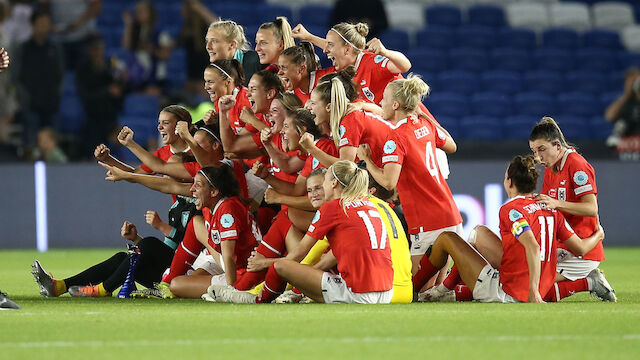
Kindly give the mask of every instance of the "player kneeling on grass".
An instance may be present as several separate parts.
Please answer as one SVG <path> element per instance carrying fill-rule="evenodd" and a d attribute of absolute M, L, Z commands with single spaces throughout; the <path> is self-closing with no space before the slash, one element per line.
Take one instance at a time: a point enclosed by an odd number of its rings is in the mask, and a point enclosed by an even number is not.
<path fill-rule="evenodd" d="M 209 289 L 209 295 L 218 301 L 246 303 L 270 302 L 283 292 L 287 281 L 316 302 L 337 303 L 389 303 L 393 296 L 393 270 L 388 235 L 380 214 L 373 203 L 368 200 L 368 173 L 350 161 L 338 161 L 329 168 L 323 181 L 326 203 L 321 206 L 307 232 L 298 246 L 283 259 L 276 261 L 268 271 L 276 271 L 282 281 L 271 289 L 267 283 L 259 296 L 227 287 L 213 286 Z M 316 242 L 326 236 L 331 247 L 339 273 L 337 275 L 298 263 L 309 251 Z"/>
<path fill-rule="evenodd" d="M 420 262 L 421 270 L 429 277 L 444 266 L 449 254 L 453 258 L 461 278 L 471 291 L 475 300 L 483 302 L 541 302 L 557 300 L 555 283 L 557 241 L 563 242 L 569 249 L 577 254 L 585 254 L 598 244 L 605 236 L 602 228 L 586 239 L 580 239 L 573 231 L 560 212 L 541 206 L 533 197 L 538 175 L 533 156 L 518 156 L 513 159 L 505 174 L 504 187 L 511 200 L 501 207 L 500 214 L 500 225 L 503 252 L 499 268 L 495 268 L 480 255 L 477 250 L 451 231 L 441 234 Z M 590 280 L 596 292 L 607 292 L 602 282 L 595 277 Z"/>

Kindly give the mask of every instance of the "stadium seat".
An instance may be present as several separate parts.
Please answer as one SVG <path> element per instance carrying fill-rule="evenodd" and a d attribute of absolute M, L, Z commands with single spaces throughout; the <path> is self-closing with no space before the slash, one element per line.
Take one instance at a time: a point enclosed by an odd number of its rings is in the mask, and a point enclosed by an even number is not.
<path fill-rule="evenodd" d="M 470 48 L 457 48 L 449 51 L 449 59 L 452 69 L 462 70 L 476 72 L 481 72 L 489 69 L 489 56 L 485 50 Z"/>
<path fill-rule="evenodd" d="M 611 1 L 595 3 L 592 7 L 594 26 L 600 28 L 619 30 L 629 25 L 633 25 L 635 21 L 633 13 L 633 8 L 629 3 Z"/>
<path fill-rule="evenodd" d="M 539 118 L 546 115 L 554 114 L 556 109 L 556 105 L 553 97 L 545 93 L 534 91 L 529 92 L 519 93 L 513 97 L 514 113 L 533 116 Z"/>
<path fill-rule="evenodd" d="M 590 93 L 594 94 L 598 94 L 608 90 L 607 77 L 601 73 L 592 71 L 577 71 L 575 72 L 571 72 L 566 75 L 567 82 L 569 86 L 568 88 Z"/>
<path fill-rule="evenodd" d="M 474 115 L 461 118 L 460 121 L 460 138 L 468 140 L 483 140 L 487 141 L 492 140 L 501 140 L 503 137 L 501 120 L 491 116 Z"/>
<path fill-rule="evenodd" d="M 382 42 L 386 48 L 403 52 L 406 52 L 410 48 L 410 44 L 409 35 L 406 31 L 399 29 L 388 29 L 383 32 L 379 37 Z"/>
<path fill-rule="evenodd" d="M 83 130 L 86 120 L 83 106 L 78 97 L 71 95 L 66 95 L 61 98 L 59 109 L 59 116 L 57 130 L 64 133 L 79 133 Z"/>
<path fill-rule="evenodd" d="M 253 24 L 259 22 L 252 8 L 249 4 L 243 3 L 217 3 L 209 8 L 218 16 L 223 19 L 228 20 L 232 20 L 240 24 Z"/>
<path fill-rule="evenodd" d="M 625 48 L 629 51 L 640 52 L 640 25 L 631 25 L 624 28 L 621 32 L 622 40 L 622 44 L 623 42 Z"/>
<path fill-rule="evenodd" d="M 562 130 L 564 137 L 570 142 L 577 140 L 588 140 L 592 138 L 591 133 L 591 126 L 590 121 L 591 117 L 575 116 L 568 114 L 562 114 L 554 118 Z"/>
<path fill-rule="evenodd" d="M 579 35 L 576 31 L 568 28 L 551 28 L 543 31 L 542 35 L 543 43 L 543 47 L 548 48 L 567 49 L 574 50 L 578 48 L 580 44 L 580 40 Z"/>
<path fill-rule="evenodd" d="M 423 28 L 425 25 L 425 21 L 423 15 L 422 7 L 420 4 L 401 2 L 389 2 L 384 4 L 390 28 L 391 27 L 403 29 L 407 31 L 412 31 Z"/>
<path fill-rule="evenodd" d="M 508 94 L 495 92 L 482 92 L 471 95 L 470 102 L 472 112 L 477 115 L 489 116 L 499 118 L 505 117 L 511 113 L 511 99 Z"/>
<path fill-rule="evenodd" d="M 69 96 L 76 96 L 77 93 L 75 81 L 75 72 L 71 71 L 66 71 L 64 75 L 62 93 L 64 97 Z"/>
<path fill-rule="evenodd" d="M 530 52 L 523 50 L 507 48 L 496 48 L 491 52 L 492 67 L 497 70 L 502 70 L 520 72 L 526 71 L 531 69 L 533 65 L 531 58 Z"/>
<path fill-rule="evenodd" d="M 620 37 L 618 32 L 609 30 L 601 29 L 592 29 L 583 33 L 582 38 L 582 42 L 584 47 L 605 48 L 614 50 L 618 50 L 622 48 Z"/>
<path fill-rule="evenodd" d="M 468 23 L 474 25 L 487 26 L 495 28 L 502 28 L 505 24 L 505 15 L 503 10 L 501 7 L 490 5 L 479 4 L 471 6 L 467 9 Z"/>
<path fill-rule="evenodd" d="M 457 46 L 484 49 L 489 49 L 495 46 L 496 33 L 494 29 L 482 26 L 467 25 L 459 27 L 455 32 L 456 34 L 456 42 Z"/>
<path fill-rule="evenodd" d="M 459 122 L 457 118 L 443 115 L 441 116 L 437 116 L 433 115 L 438 123 L 449 132 L 454 139 L 456 139 L 459 135 Z"/>
<path fill-rule="evenodd" d="M 549 71 L 531 71 L 533 72 L 528 72 L 523 75 L 523 83 L 525 88 L 529 91 L 541 91 L 547 94 L 552 95 L 565 91 L 568 87 L 567 83 L 562 73 Z"/>
<path fill-rule="evenodd" d="M 457 7 L 452 5 L 434 5 L 426 8 L 425 11 L 426 24 L 429 26 L 433 26 L 456 27 L 460 26 L 462 22 L 462 14 L 461 10 Z"/>
<path fill-rule="evenodd" d="M 503 119 L 503 134 L 505 139 L 510 140 L 528 140 L 531 133 L 531 130 L 535 124 L 539 121 L 540 117 L 538 117 L 527 115 L 519 115 L 507 117 Z"/>
<path fill-rule="evenodd" d="M 439 84 L 437 80 L 437 73 L 427 72 L 429 71 L 418 69 L 420 68 L 416 68 L 411 70 L 410 73 L 412 73 L 420 75 L 424 81 L 428 84 L 431 90 L 429 91 L 438 91 L 439 89 Z"/>
<path fill-rule="evenodd" d="M 583 31 L 592 27 L 592 23 L 589 11 L 589 7 L 585 4 L 576 2 L 563 2 L 559 3 L 550 4 L 549 8 L 550 22 L 551 26 L 570 28 L 579 31 Z"/>
<path fill-rule="evenodd" d="M 129 95 L 125 98 L 123 109 L 123 115 L 135 116 L 142 117 L 151 117 L 155 119 L 157 115 L 159 108 L 159 101 L 158 97 L 149 95 L 139 94 L 134 93 Z"/>
<path fill-rule="evenodd" d="M 524 50 L 532 50 L 537 47 L 537 43 L 536 36 L 535 32 L 529 29 L 517 28 L 511 28 L 507 27 L 500 30 L 498 34 L 498 40 L 496 46 L 500 47 L 521 49 Z"/>
<path fill-rule="evenodd" d="M 640 66 L 640 52 L 635 52 L 621 51 L 617 53 L 617 58 L 619 69 L 626 69 L 632 66 Z"/>
<path fill-rule="evenodd" d="M 600 116 L 595 116 L 588 119 L 591 132 L 591 138 L 598 140 L 603 140 L 607 138 L 612 132 L 614 124 L 606 121 L 602 115 Z"/>
<path fill-rule="evenodd" d="M 465 94 L 470 94 L 477 91 L 479 84 L 478 76 L 470 72 L 464 71 L 446 71 L 440 73 L 438 77 L 438 82 L 440 87 L 443 91 L 454 92 Z"/>
<path fill-rule="evenodd" d="M 562 113 L 587 117 L 595 116 L 604 113 L 600 101 L 594 95 L 584 92 L 573 91 L 575 92 L 563 93 L 559 94 L 557 98 L 558 108 Z"/>
<path fill-rule="evenodd" d="M 522 85 L 521 76 L 515 72 L 499 70 L 484 72 L 481 76 L 481 90 L 509 94 L 520 92 L 522 89 Z"/>
<path fill-rule="evenodd" d="M 332 10 L 332 7 L 325 4 L 306 4 L 308 5 L 301 6 L 298 10 L 298 18 L 297 22 L 305 25 L 305 27 L 310 26 L 317 26 L 328 27 Z M 296 25 L 292 23 L 292 27 Z"/>
<path fill-rule="evenodd" d="M 291 24 L 293 26 L 295 26 L 292 9 L 288 6 L 284 5 L 259 4 L 256 6 L 252 6 L 255 20 L 247 23 L 258 23 L 260 24 L 268 22 L 273 21 L 280 16 L 285 16 Z"/>
<path fill-rule="evenodd" d="M 603 71 L 612 71 L 617 69 L 617 63 L 615 53 L 607 49 L 595 48 L 584 48 L 577 51 L 577 63 L 579 68 L 584 70 Z"/>
<path fill-rule="evenodd" d="M 538 69 L 545 70 L 563 72 L 575 70 L 575 60 L 572 52 L 562 49 L 546 49 L 543 48 L 535 50 L 534 55 Z"/>
<path fill-rule="evenodd" d="M 523 27 L 535 30 L 540 30 L 549 27 L 550 23 L 546 4 L 530 2 L 518 2 L 516 3 L 511 3 L 506 5 L 506 9 L 507 21 L 511 27 Z"/>
<path fill-rule="evenodd" d="M 151 139 L 157 135 L 157 122 L 155 118 L 135 116 L 122 115 L 118 117 L 119 126 L 126 126 L 132 129 L 134 133 L 134 138 L 138 144 L 140 144 L 143 146 Z"/>
<path fill-rule="evenodd" d="M 417 48 L 430 49 L 447 49 L 455 47 L 455 34 L 452 30 L 445 27 L 429 26 L 426 28 L 416 32 L 415 36 Z"/>
<path fill-rule="evenodd" d="M 419 69 L 423 71 L 437 73 L 448 69 L 448 59 L 447 55 L 444 51 L 436 49 L 418 49 L 416 50 L 410 50 L 406 52 L 406 56 L 411 61 L 412 69 Z"/>
<path fill-rule="evenodd" d="M 426 99 L 425 104 L 435 117 L 438 119 L 443 116 L 459 118 L 468 115 L 470 111 L 467 98 L 464 94 L 460 93 L 441 91 L 443 92 L 435 92 Z"/>

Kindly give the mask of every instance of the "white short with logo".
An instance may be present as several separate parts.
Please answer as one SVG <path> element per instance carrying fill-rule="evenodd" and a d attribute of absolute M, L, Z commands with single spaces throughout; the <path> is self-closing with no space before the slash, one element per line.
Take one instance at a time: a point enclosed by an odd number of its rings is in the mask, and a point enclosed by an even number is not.
<path fill-rule="evenodd" d="M 410 252 L 411 256 L 424 255 L 429 247 L 434 243 L 439 235 L 444 232 L 449 231 L 454 232 L 459 235 L 463 239 L 465 239 L 462 224 L 461 222 L 460 224 L 435 230 L 420 232 L 416 234 L 411 235 L 412 242 Z"/>
<path fill-rule="evenodd" d="M 473 299 L 480 302 L 516 303 L 521 301 L 514 298 L 503 291 L 498 270 L 487 264 L 482 270 L 479 275 L 473 291 Z"/>
<path fill-rule="evenodd" d="M 578 257 L 565 249 L 557 248 L 557 272 L 563 276 L 568 280 L 573 281 L 579 279 L 585 278 L 590 272 L 598 267 L 600 263 L 599 261 L 586 260 Z"/>
<path fill-rule="evenodd" d="M 386 304 L 390 303 L 393 296 L 393 290 L 362 293 L 354 293 L 347 287 L 346 283 L 339 274 L 335 275 L 327 272 L 324 272 L 321 286 L 324 300 L 326 304 L 335 303 L 349 303 L 372 304 Z"/>
<path fill-rule="evenodd" d="M 193 263 L 192 268 L 196 270 L 198 269 L 202 269 L 206 271 L 210 274 L 215 275 L 224 274 L 224 270 L 221 265 L 216 262 L 212 255 L 209 254 L 205 248 L 199 255 Z"/>

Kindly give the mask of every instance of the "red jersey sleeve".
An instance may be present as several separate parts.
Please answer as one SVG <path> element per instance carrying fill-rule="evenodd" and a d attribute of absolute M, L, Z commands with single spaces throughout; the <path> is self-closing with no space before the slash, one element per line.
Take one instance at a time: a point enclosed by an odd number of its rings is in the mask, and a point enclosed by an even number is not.
<path fill-rule="evenodd" d="M 323 239 L 327 234 L 337 223 L 336 215 L 338 212 L 343 210 L 339 208 L 339 200 L 335 200 L 324 203 L 316 213 L 306 234 L 307 235 L 315 239 Z"/>
<path fill-rule="evenodd" d="M 573 161 L 569 167 L 569 175 L 571 179 L 571 186 L 574 193 L 578 197 L 590 194 L 597 194 L 597 191 L 595 179 L 595 173 L 592 167 L 586 162 Z"/>
<path fill-rule="evenodd" d="M 344 116 L 339 127 L 339 148 L 347 146 L 359 147 L 361 140 L 364 129 L 363 128 L 362 123 L 358 117 L 358 115 L 363 113 L 358 111 L 354 111 Z"/>
<path fill-rule="evenodd" d="M 223 203 L 220 209 L 217 210 L 220 214 L 219 222 L 220 236 L 221 241 L 238 240 L 238 235 L 242 229 L 240 229 L 241 220 L 239 216 L 239 212 L 235 209 Z"/>
<path fill-rule="evenodd" d="M 197 162 L 190 162 L 186 163 L 183 163 L 183 165 L 192 177 L 194 177 L 201 168 L 200 164 Z"/>
<path fill-rule="evenodd" d="M 563 242 L 570 238 L 571 236 L 575 234 L 574 230 L 572 228 L 566 220 L 560 211 L 554 211 L 556 219 L 557 229 L 557 239 L 559 242 Z"/>
<path fill-rule="evenodd" d="M 381 160 L 383 166 L 389 163 L 396 163 L 402 165 L 404 161 L 405 153 L 404 145 L 403 145 L 402 140 L 398 135 L 396 131 L 392 131 L 389 136 L 383 147 L 383 154 Z"/>

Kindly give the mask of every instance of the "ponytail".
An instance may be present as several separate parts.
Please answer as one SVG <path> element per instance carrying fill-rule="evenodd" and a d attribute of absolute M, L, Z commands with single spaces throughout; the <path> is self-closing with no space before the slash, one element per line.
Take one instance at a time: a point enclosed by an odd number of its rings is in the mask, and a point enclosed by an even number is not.
<path fill-rule="evenodd" d="M 534 192 L 536 188 L 539 175 L 539 172 L 536 166 L 537 162 L 534 156 L 530 154 L 525 156 L 519 155 L 513 158 L 507 169 L 507 177 L 512 181 L 519 193 L 526 194 Z"/>
<path fill-rule="evenodd" d="M 276 38 L 283 42 L 283 48 L 286 49 L 295 45 L 293 37 L 292 30 L 291 26 L 287 18 L 283 16 L 279 16 L 273 21 L 262 24 L 259 28 L 259 30 L 271 30 Z"/>
<path fill-rule="evenodd" d="M 331 80 L 331 95 L 330 124 L 331 132 L 337 149 L 338 147 L 339 149 L 340 133 L 339 129 L 342 118 L 347 114 L 349 101 L 345 93 L 345 89 L 340 79 L 336 77 Z"/>
<path fill-rule="evenodd" d="M 534 141 L 539 139 L 543 139 L 552 143 L 557 141 L 565 148 L 570 148 L 574 146 L 567 142 L 560 128 L 554 119 L 550 117 L 545 116 L 535 125 L 530 134 L 529 141 Z"/>
<path fill-rule="evenodd" d="M 418 75 L 411 74 L 405 79 L 399 79 L 391 82 L 390 85 L 391 86 L 394 99 L 402 105 L 402 110 L 409 112 L 414 111 L 418 106 L 424 96 L 428 95 L 430 88 Z"/>

